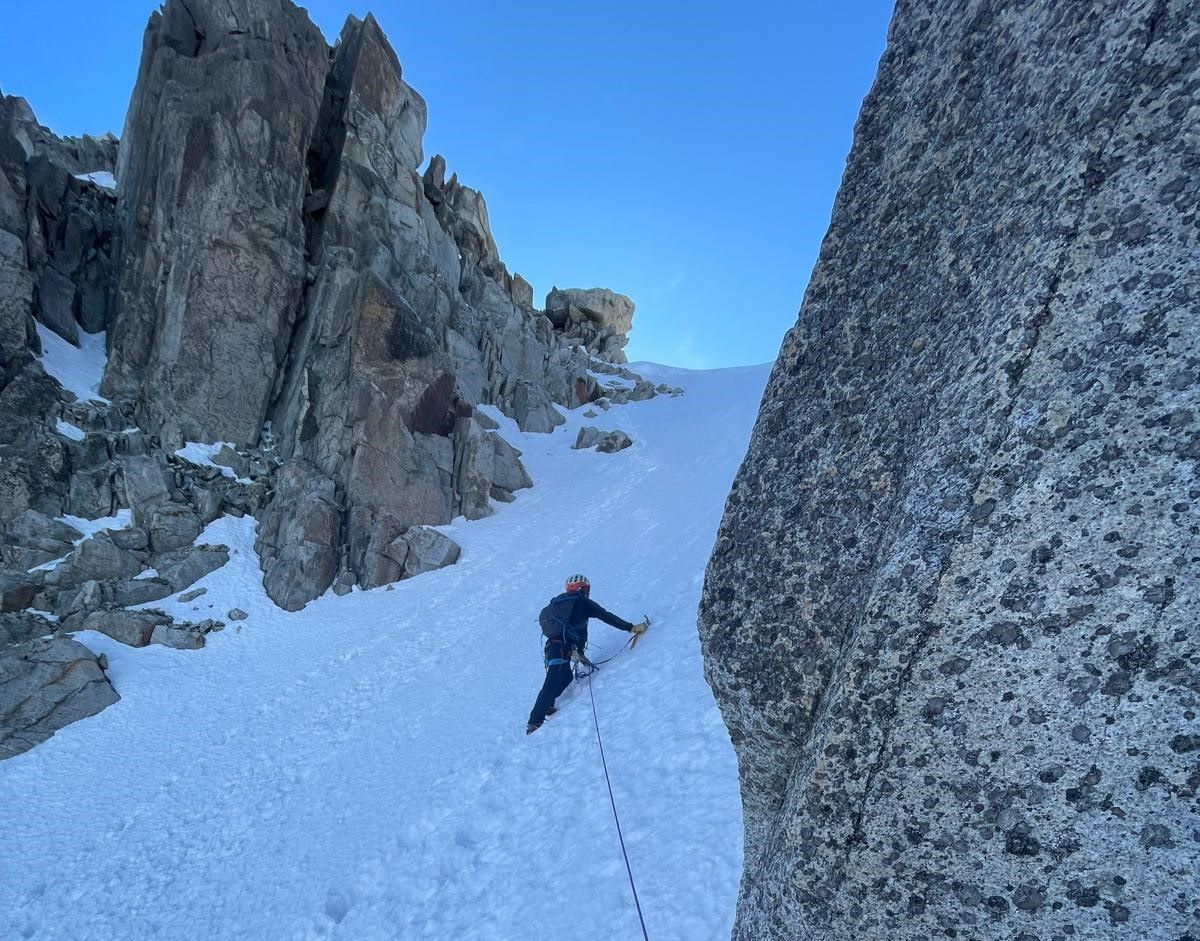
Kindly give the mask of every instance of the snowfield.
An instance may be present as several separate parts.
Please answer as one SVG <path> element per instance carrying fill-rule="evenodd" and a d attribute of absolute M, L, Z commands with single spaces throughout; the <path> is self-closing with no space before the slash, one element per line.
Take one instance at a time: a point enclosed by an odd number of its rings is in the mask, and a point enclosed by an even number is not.
<path fill-rule="evenodd" d="M 704 571 L 728 490 L 747 443 L 767 374 L 767 366 L 700 372 L 637 365 L 646 378 L 684 387 L 687 394 L 616 407 L 589 420 L 577 409 L 553 435 L 522 434 L 506 419 L 501 433 L 519 449 L 536 485 L 486 520 L 441 527 L 464 548 L 459 564 L 385 589 L 324 596 L 293 615 L 275 608 L 262 592 L 251 519 L 222 518 L 198 540 L 228 544 L 232 562 L 197 584 L 208 592 L 190 603 L 157 602 L 171 614 L 227 620 L 203 651 L 128 648 L 93 633 L 76 637 L 109 659 L 109 673 L 123 701 L 0 767 L 0 937 L 19 939 L 248 939 L 603 941 L 641 937 L 604 780 L 585 680 L 571 686 L 541 731 L 526 737 L 524 727 L 544 672 L 536 614 L 573 571 L 589 575 L 595 600 L 629 620 L 652 617 L 650 632 L 591 679 L 618 811 L 650 939 L 726 939 L 732 926 L 741 862 L 741 815 L 734 753 L 703 674 L 695 620 Z M 570 448 L 582 424 L 629 432 L 634 447 L 612 455 Z M 596 661 L 619 651 L 629 636 L 593 621 L 589 654 Z M 225 618 L 234 606 L 250 615 L 240 623 Z"/>

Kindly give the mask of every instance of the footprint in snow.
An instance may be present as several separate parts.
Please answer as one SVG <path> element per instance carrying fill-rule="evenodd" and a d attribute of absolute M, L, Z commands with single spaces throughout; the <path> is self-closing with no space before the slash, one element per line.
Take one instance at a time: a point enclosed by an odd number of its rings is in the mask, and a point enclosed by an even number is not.
<path fill-rule="evenodd" d="M 352 908 L 355 900 L 353 894 L 344 888 L 332 887 L 328 891 L 324 905 L 324 913 L 336 924 L 340 924 Z"/>

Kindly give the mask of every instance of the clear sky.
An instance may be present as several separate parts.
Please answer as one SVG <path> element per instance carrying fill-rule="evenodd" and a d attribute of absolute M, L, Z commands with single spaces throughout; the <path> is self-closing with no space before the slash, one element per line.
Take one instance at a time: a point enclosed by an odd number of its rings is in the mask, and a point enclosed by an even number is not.
<path fill-rule="evenodd" d="M 875 75 L 893 5 L 891 0 L 729 2 L 725 0 L 609 0 L 600 4 L 563 0 L 464 0 L 451 4 L 348 0 L 315 0 L 304 5 L 331 42 L 348 13 L 373 12 L 398 52 L 407 79 L 429 102 L 425 154 L 442 153 L 463 182 L 484 192 L 502 259 L 533 283 L 538 305 L 552 286 L 605 286 L 630 295 L 637 305 L 629 357 L 700 368 L 771 361 L 794 318 L 825 230 L 860 104 Z M 143 0 L 6 2 L 0 41 L 0 90 L 27 97 L 42 123 L 63 134 L 120 132 L 137 69 L 145 20 L 158 3 Z"/>

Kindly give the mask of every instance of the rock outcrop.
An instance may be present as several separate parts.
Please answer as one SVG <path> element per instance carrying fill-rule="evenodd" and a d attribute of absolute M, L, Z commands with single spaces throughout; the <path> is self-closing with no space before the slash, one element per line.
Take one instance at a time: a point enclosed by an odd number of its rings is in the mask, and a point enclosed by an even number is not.
<path fill-rule="evenodd" d="M 127 116 L 117 168 L 116 285 L 104 394 L 134 402 L 142 425 L 173 451 L 187 440 L 256 444 L 301 297 L 305 270 L 305 230 L 299 209 L 307 183 L 305 154 L 315 128 L 327 63 L 327 44 L 305 13 L 287 0 L 211 0 L 189 4 L 174 0 L 152 15 L 143 41 L 142 63 Z"/>
<path fill-rule="evenodd" d="M 573 449 L 588 449 L 593 448 L 602 453 L 614 453 L 632 446 L 632 439 L 624 432 L 619 430 L 607 431 L 602 431 L 593 426 L 585 426 L 580 429 Z"/>
<path fill-rule="evenodd" d="M 285 464 L 278 473 L 274 498 L 261 517 L 256 545 L 264 570 L 264 587 L 275 603 L 287 610 L 298 610 L 328 587 L 337 573 L 338 558 L 336 548 L 340 523 L 340 514 L 332 481 L 307 462 L 297 460 Z"/>
<path fill-rule="evenodd" d="M 1200 766 L 1200 579 L 1198 575 L 1200 417 L 1200 176 L 1200 8 L 1161 0 L 1079 6 L 1041 1 L 1016 5 L 901 3 L 873 90 L 864 103 L 842 187 L 797 323 L 785 339 L 707 571 L 700 621 L 707 671 L 739 756 L 746 831 L 745 869 L 735 939 L 1173 939 L 1200 936 L 1197 896 Z"/>
<path fill-rule="evenodd" d="M 628 332 L 632 327 L 635 305 L 630 298 L 603 288 L 561 290 L 555 287 L 547 296 L 545 303 L 546 315 L 555 327 L 563 331 L 566 336 L 574 338 L 597 356 L 615 363 L 626 363 L 624 351 Z"/>
<path fill-rule="evenodd" d="M 422 175 L 426 103 L 404 80 L 400 62 L 374 19 L 350 17 L 334 49 L 292 0 L 169 0 L 150 17 L 124 137 L 61 139 L 39 125 L 24 100 L 0 96 L 0 641 L 7 687 L 48 708 L 28 722 L 15 712 L 0 717 L 0 737 L 32 744 L 62 716 L 83 715 L 69 701 L 101 708 L 109 701 L 86 669 L 68 668 L 87 688 L 64 687 L 46 662 L 74 662 L 74 647 L 22 648 L 47 635 L 94 629 L 135 647 L 153 643 L 194 650 L 219 623 L 183 624 L 160 612 L 127 610 L 185 591 L 230 559 L 226 547 L 198 544 L 205 526 L 224 514 L 257 516 L 264 587 L 277 604 L 294 611 L 329 589 L 371 588 L 455 563 L 460 548 L 431 526 L 486 516 L 533 481 L 482 405 L 496 406 L 527 432 L 546 432 L 565 422 L 560 410 L 596 400 L 603 394 L 591 368 L 610 369 L 631 325 L 632 303 L 607 291 L 578 292 L 586 328 L 557 325 L 533 306 L 533 288 L 501 262 L 482 194 L 446 174 L 446 160 L 436 156 Z M 105 330 L 108 358 L 98 396 L 91 381 L 67 390 L 59 338 L 91 352 Z M 87 537 L 62 521 L 63 515 L 120 520 L 120 526 Z M 611 394 L 654 395 L 654 388 L 629 374 Z"/>
<path fill-rule="evenodd" d="M 76 340 L 80 329 L 94 332 L 105 329 L 108 320 L 107 297 L 110 268 L 113 194 L 78 175 L 93 171 L 111 171 L 116 155 L 115 138 L 59 139 L 39 124 L 24 99 L 0 95 L 0 525 L 30 509 L 57 517 L 67 504 L 73 467 L 71 445 L 53 430 L 53 421 L 63 407 L 60 390 L 37 361 L 42 345 L 35 328 L 38 322 L 68 340 Z"/>
<path fill-rule="evenodd" d="M 266 583 L 274 600 L 290 608 L 322 593 L 334 581 L 373 587 L 402 574 L 383 550 L 412 527 L 488 515 L 490 503 L 529 483 L 514 451 L 480 425 L 474 406 L 496 404 L 526 431 L 549 431 L 564 421 L 558 410 L 595 399 L 592 356 L 617 357 L 632 324 L 632 301 L 607 291 L 557 292 L 579 317 L 555 323 L 532 306 L 532 287 L 504 266 L 491 232 L 484 197 L 450 176 L 440 155 L 421 173 L 426 103 L 404 80 L 400 62 L 373 17 L 349 18 L 335 47 L 328 50 L 303 12 L 286 0 L 260 5 L 212 0 L 187 4 L 171 0 L 151 19 L 117 170 L 116 274 L 106 391 L 169 451 L 192 439 L 258 446 L 268 423 L 278 461 L 302 462 L 337 514 L 322 522 L 319 553 L 309 531 L 304 545 L 323 561 L 306 572 L 283 572 L 289 551 L 264 534 Z"/>
<path fill-rule="evenodd" d="M 49 738 L 54 732 L 71 723 L 95 714 L 119 700 L 96 657 L 82 645 L 66 637 L 34 640 L 0 650 L 0 760 L 14 756 Z"/>

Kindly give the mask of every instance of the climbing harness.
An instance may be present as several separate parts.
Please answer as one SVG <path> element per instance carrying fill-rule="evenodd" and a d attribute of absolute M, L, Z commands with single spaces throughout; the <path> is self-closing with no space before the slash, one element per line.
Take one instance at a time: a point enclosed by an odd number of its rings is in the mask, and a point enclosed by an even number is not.
<path fill-rule="evenodd" d="M 575 679 L 581 679 L 592 675 L 600 666 L 611 662 L 627 649 L 631 649 L 637 635 L 634 635 L 615 653 L 609 657 L 599 661 L 591 661 L 583 658 L 575 664 L 574 673 Z M 580 664 L 587 668 L 585 672 L 581 667 Z"/>
<path fill-rule="evenodd" d="M 592 685 L 589 681 L 588 686 L 592 709 L 597 740 L 614 818 L 621 848 L 644 940 L 648 941 L 648 935 L 639 901 L 618 815 L 606 761 L 601 737 Z"/>
<path fill-rule="evenodd" d="M 582 663 L 588 668 L 586 672 L 582 672 L 577 663 L 574 669 L 574 679 L 581 679 L 593 674 L 599 666 L 606 664 L 614 660 L 627 649 L 631 650 L 636 647 L 638 641 L 645 631 L 641 632 L 634 632 L 621 648 L 612 655 L 600 661 L 590 661 L 581 655 Z M 648 616 L 644 616 L 643 621 L 647 629 L 651 623 Z M 548 661 L 546 665 L 551 665 L 552 661 Z"/>

